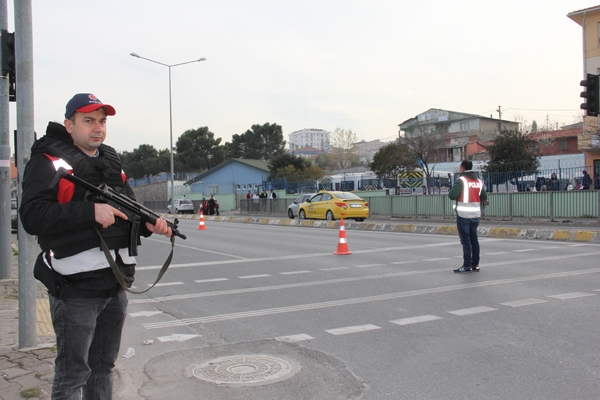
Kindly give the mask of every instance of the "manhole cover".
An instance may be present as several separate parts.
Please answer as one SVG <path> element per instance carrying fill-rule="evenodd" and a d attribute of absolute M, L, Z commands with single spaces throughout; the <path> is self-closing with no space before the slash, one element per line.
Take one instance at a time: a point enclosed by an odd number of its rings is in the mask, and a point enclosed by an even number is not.
<path fill-rule="evenodd" d="M 296 374 L 301 368 L 297 362 L 265 355 L 236 355 L 209 360 L 200 364 L 193 365 L 188 368 L 188 375 L 209 382 L 219 384 L 225 384 L 231 386 L 254 386 L 270 384 L 284 380 Z"/>

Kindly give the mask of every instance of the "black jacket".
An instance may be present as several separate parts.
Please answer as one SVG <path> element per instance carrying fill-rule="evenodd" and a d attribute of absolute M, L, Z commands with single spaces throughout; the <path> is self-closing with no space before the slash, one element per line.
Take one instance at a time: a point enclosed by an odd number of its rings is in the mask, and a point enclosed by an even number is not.
<path fill-rule="evenodd" d="M 134 199 L 133 191 L 127 183 L 122 181 L 120 162 L 113 148 L 103 145 L 99 148 L 100 154 L 98 158 L 89 157 L 75 146 L 70 135 L 62 125 L 50 122 L 45 136 L 36 141 L 32 147 L 31 157 L 25 168 L 23 182 L 23 191 L 19 213 L 24 228 L 30 235 L 37 235 L 38 241 L 43 251 L 52 250 L 56 258 L 67 257 L 92 248 L 99 248 L 100 240 L 95 229 L 97 225 L 95 220 L 94 201 L 87 201 L 85 190 L 76 187 L 72 200 L 60 205 L 58 201 L 58 185 L 53 188 L 49 187 L 55 175 L 56 170 L 51 159 L 46 154 L 65 159 L 74 169 L 74 174 L 97 185 L 99 179 L 105 178 L 113 183 L 120 179 L 119 186 L 130 197 Z M 117 283 L 110 268 L 100 270 L 81 273 L 71 277 L 77 280 L 82 279 L 81 287 L 104 289 L 110 288 Z M 129 242 L 129 227 L 127 222 L 117 218 L 117 223 L 106 229 L 99 229 L 111 249 L 127 247 Z M 149 236 L 150 232 L 143 225 L 140 230 L 144 236 Z"/>

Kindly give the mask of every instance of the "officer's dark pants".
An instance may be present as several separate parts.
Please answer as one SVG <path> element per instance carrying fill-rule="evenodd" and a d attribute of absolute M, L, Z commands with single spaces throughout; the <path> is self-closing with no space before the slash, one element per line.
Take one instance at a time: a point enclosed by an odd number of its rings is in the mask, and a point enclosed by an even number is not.
<path fill-rule="evenodd" d="M 480 222 L 480 218 L 463 218 L 457 215 L 457 228 L 459 236 L 463 249 L 463 266 L 466 268 L 470 268 L 475 265 L 479 265 L 480 259 L 480 247 L 478 239 L 478 227 Z"/>
<path fill-rule="evenodd" d="M 55 374 L 52 390 L 52 400 L 70 400 L 81 399 L 108 400 L 112 399 L 112 371 L 119 352 L 121 334 L 127 311 L 127 299 L 125 291 L 121 290 L 116 296 L 107 298 L 69 298 L 64 301 L 49 295 L 50 307 L 56 337 L 57 355 L 55 363 Z"/>

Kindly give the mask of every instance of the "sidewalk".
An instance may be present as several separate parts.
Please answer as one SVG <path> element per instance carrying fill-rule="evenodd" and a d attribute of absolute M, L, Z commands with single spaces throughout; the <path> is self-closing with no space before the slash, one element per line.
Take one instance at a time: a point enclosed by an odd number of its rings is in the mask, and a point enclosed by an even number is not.
<path fill-rule="evenodd" d="M 26 398 L 49 399 L 54 370 L 55 344 L 48 303 L 48 297 L 44 286 L 38 282 L 36 288 L 37 337 L 38 347 L 18 350 L 18 258 L 15 246 L 12 257 L 12 279 L 0 280 L 0 400 L 12 400 Z M 516 221 L 489 220 L 483 219 L 480 228 L 480 237 L 489 237 L 523 239 L 554 240 L 580 242 L 600 243 L 600 227 L 597 220 L 565 221 L 524 220 Z M 456 228 L 454 219 L 399 219 L 375 216 L 364 222 L 346 221 L 346 229 L 435 234 L 456 235 Z M 282 215 L 244 216 L 235 211 L 230 211 L 217 216 L 204 216 L 206 221 L 238 223 L 270 224 L 275 225 L 338 229 L 339 222 L 290 219 Z M 198 215 L 179 216 L 180 219 L 199 219 Z M 166 217 L 172 220 L 173 214 Z M 118 373 L 114 379 L 120 379 Z"/>
<path fill-rule="evenodd" d="M 18 305 L 18 257 L 14 250 L 11 258 L 12 278 L 0 280 L 0 400 L 11 400 L 27 398 L 38 399 L 50 399 L 51 383 L 54 375 L 55 339 L 50 317 L 47 294 L 44 286 L 39 282 L 36 287 L 37 335 L 38 347 L 18 350 Z"/>

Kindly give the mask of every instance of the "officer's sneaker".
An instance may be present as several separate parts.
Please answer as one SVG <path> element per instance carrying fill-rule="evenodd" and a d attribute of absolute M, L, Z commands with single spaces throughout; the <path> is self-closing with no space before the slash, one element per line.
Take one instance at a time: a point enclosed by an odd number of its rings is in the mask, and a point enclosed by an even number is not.
<path fill-rule="evenodd" d="M 480 270 L 480 269 L 479 265 L 476 265 L 472 266 L 471 270 L 474 272 L 479 272 Z"/>
<path fill-rule="evenodd" d="M 471 268 L 466 267 L 462 266 L 459 268 L 454 270 L 455 273 L 469 273 L 471 272 Z"/>

